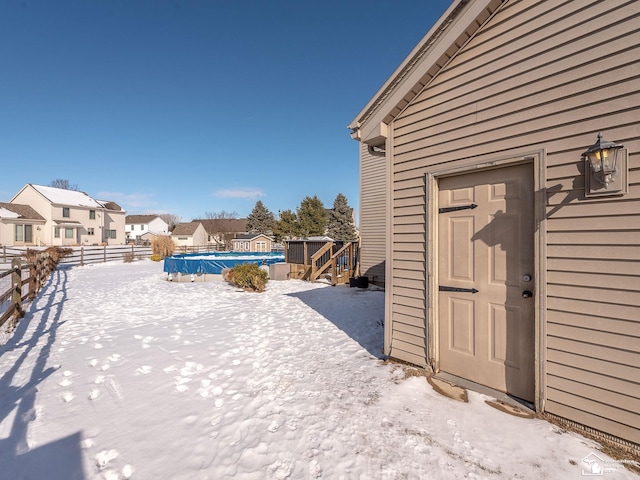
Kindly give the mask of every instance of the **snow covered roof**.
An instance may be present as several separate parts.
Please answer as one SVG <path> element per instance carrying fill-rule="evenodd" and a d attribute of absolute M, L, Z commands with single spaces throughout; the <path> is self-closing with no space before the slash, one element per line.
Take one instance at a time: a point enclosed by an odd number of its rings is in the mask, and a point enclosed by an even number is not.
<path fill-rule="evenodd" d="M 39 214 L 29 205 L 16 204 L 6 203 L 0 202 L 0 218 L 21 218 L 33 220 L 40 220 L 44 221 L 45 219 Z"/>
<path fill-rule="evenodd" d="M 52 203 L 62 205 L 101 208 L 105 208 L 103 205 L 85 193 L 80 191 L 70 190 L 52 187 L 30 184 L 33 188 L 45 197 Z"/>

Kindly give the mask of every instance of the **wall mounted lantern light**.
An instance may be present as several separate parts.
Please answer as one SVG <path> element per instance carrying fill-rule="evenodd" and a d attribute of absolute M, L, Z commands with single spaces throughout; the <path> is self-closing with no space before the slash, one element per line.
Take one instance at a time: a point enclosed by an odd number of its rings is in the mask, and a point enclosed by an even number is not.
<path fill-rule="evenodd" d="M 589 147 L 582 155 L 585 162 L 585 187 L 587 196 L 594 196 L 627 193 L 628 189 L 627 184 L 627 165 L 626 150 L 623 150 L 624 145 L 604 140 L 601 133 L 598 134 L 596 143 Z M 613 182 L 617 185 L 612 186 Z"/>

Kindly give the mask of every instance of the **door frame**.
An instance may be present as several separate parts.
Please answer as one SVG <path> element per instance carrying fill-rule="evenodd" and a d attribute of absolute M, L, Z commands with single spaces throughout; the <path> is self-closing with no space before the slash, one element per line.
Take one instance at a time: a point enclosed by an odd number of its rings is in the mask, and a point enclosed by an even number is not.
<path fill-rule="evenodd" d="M 427 341 L 426 349 L 429 363 L 435 373 L 440 371 L 438 304 L 438 208 L 439 178 L 471 173 L 475 171 L 494 169 L 528 163 L 533 164 L 534 212 L 534 287 L 536 293 L 534 297 L 534 396 L 535 410 L 539 412 L 544 410 L 546 386 L 545 375 L 546 319 L 546 152 L 543 148 L 536 150 L 514 150 L 498 155 L 489 155 L 462 160 L 454 165 L 440 165 L 431 167 L 425 175 L 427 232 L 426 239 L 426 263 L 425 267 L 427 282 L 426 288 L 427 296 Z"/>

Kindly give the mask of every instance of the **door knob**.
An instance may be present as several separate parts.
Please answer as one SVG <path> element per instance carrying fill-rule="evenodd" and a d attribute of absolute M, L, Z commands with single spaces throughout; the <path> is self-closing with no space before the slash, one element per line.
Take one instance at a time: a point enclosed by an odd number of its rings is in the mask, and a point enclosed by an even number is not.
<path fill-rule="evenodd" d="M 531 298 L 533 295 L 532 291 L 526 290 L 522 292 L 522 297 L 526 299 Z"/>

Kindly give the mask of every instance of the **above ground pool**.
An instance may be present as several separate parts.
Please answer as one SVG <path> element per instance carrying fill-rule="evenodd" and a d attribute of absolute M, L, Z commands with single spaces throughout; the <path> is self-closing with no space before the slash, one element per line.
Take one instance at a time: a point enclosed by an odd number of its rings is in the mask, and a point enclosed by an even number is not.
<path fill-rule="evenodd" d="M 208 275 L 220 275 L 225 268 L 232 268 L 239 264 L 250 263 L 254 263 L 260 265 L 269 265 L 284 262 L 285 257 L 283 253 L 239 252 L 215 252 L 211 253 L 179 254 L 164 258 L 164 272 L 168 274 L 168 280 L 205 281 Z M 181 278 L 186 275 L 186 278 Z"/>

